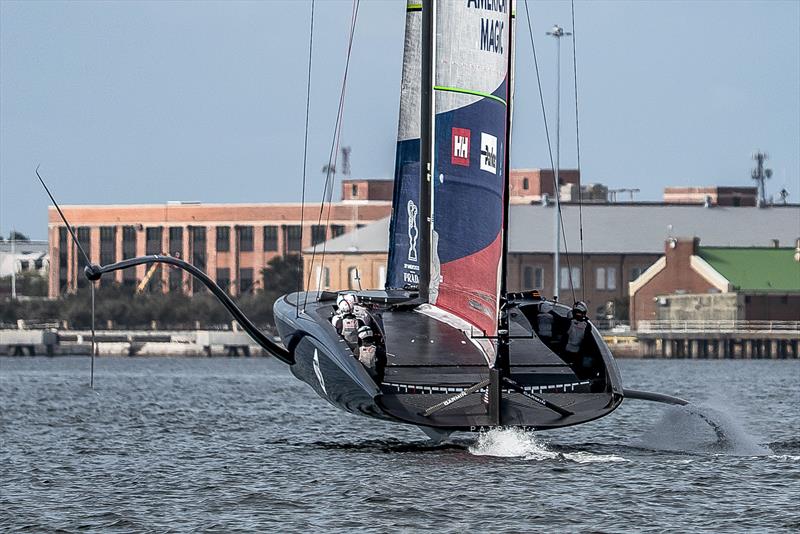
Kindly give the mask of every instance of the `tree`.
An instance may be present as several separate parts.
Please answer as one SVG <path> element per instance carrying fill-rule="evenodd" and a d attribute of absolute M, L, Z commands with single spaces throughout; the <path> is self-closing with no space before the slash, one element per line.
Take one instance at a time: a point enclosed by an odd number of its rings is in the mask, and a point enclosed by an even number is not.
<path fill-rule="evenodd" d="M 9 234 L 8 240 L 11 241 L 22 241 L 26 242 L 30 241 L 29 237 L 22 233 L 14 230 L 12 230 Z"/>
<path fill-rule="evenodd" d="M 264 279 L 264 292 L 276 294 L 278 296 L 295 291 L 301 286 L 303 268 L 302 257 L 298 254 L 286 254 L 288 255 L 276 257 L 269 261 L 267 267 L 261 271 Z"/>

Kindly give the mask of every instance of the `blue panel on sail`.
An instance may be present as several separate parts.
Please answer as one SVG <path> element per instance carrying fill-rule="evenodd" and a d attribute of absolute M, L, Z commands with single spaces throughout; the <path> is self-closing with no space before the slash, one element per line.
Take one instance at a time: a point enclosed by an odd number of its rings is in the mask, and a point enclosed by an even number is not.
<path fill-rule="evenodd" d="M 390 226 L 390 240 L 386 287 L 393 288 L 416 287 L 419 282 L 419 253 L 421 244 L 419 233 L 419 207 L 420 167 L 419 163 L 420 147 L 420 139 L 412 139 L 398 142 L 396 162 L 392 219 Z"/>
<path fill-rule="evenodd" d="M 408 0 L 407 9 L 400 100 L 400 109 L 398 131 L 398 141 L 395 164 L 393 206 L 389 240 L 389 254 L 386 281 L 386 289 L 416 288 L 419 284 L 421 248 L 430 246 L 420 233 L 420 218 L 423 212 L 420 205 L 420 109 L 421 80 L 420 76 L 421 60 L 421 12 L 417 0 Z"/>

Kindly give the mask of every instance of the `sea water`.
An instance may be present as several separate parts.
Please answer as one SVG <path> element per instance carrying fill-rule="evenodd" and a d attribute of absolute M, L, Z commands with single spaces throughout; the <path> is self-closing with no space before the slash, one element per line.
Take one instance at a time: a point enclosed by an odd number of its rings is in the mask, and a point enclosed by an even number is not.
<path fill-rule="evenodd" d="M 499 430 L 481 434 L 457 434 L 445 443 L 433 445 L 414 427 L 385 423 L 337 411 L 292 377 L 284 366 L 271 359 L 102 358 L 96 361 L 95 390 L 88 388 L 88 358 L 0 358 L 0 530 L 190 531 L 451 531 L 479 530 L 495 532 L 644 531 L 797 531 L 800 527 L 800 361 L 619 361 L 626 387 L 672 394 L 698 402 L 691 410 L 632 400 L 604 419 L 575 427 L 539 433 Z"/>

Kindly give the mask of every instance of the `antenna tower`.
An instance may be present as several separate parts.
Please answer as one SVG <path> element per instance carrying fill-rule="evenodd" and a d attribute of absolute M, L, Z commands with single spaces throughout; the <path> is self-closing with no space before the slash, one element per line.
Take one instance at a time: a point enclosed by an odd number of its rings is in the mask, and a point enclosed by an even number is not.
<path fill-rule="evenodd" d="M 756 167 L 752 170 L 751 175 L 752 179 L 756 181 L 758 185 L 758 190 L 757 207 L 766 207 L 766 202 L 765 185 L 767 179 L 771 178 L 772 174 L 772 170 L 768 168 L 765 168 L 765 163 L 768 158 L 767 154 L 758 150 L 757 152 L 753 154 L 752 158 L 756 163 Z"/>

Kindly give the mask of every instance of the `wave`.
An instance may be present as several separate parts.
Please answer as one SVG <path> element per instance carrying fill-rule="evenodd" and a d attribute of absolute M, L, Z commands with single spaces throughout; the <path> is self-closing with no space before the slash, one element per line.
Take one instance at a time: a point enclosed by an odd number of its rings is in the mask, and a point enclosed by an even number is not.
<path fill-rule="evenodd" d="M 671 406 L 665 409 L 661 419 L 633 445 L 646 449 L 696 453 L 713 453 L 740 456 L 766 456 L 772 454 L 772 450 L 767 446 L 760 443 L 758 438 L 747 431 L 735 416 L 721 409 L 708 406 L 690 405 L 686 406 Z"/>
<path fill-rule="evenodd" d="M 598 454 L 587 451 L 579 451 L 567 452 L 557 450 L 535 437 L 533 433 L 514 428 L 495 429 L 479 434 L 476 441 L 468 449 L 470 453 L 476 456 L 488 456 L 508 458 L 521 458 L 528 461 L 554 460 L 559 461 L 571 461 L 576 463 L 619 462 L 624 462 L 629 460 L 615 454 Z"/>

